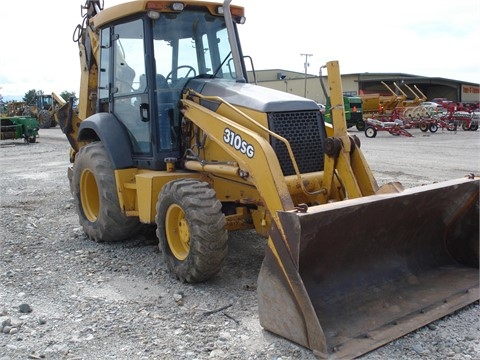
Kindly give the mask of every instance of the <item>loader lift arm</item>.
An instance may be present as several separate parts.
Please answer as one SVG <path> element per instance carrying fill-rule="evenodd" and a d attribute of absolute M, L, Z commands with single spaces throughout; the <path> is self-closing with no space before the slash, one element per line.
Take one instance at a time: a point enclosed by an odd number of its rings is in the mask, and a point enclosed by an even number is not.
<path fill-rule="evenodd" d="M 334 188 L 333 183 L 336 172 L 338 172 L 346 191 L 348 198 L 357 198 L 362 196 L 373 195 L 378 191 L 378 185 L 369 167 L 367 162 L 359 148 L 359 142 L 358 138 L 352 137 L 347 132 L 344 108 L 344 100 L 338 61 L 332 61 L 327 63 L 328 81 L 330 88 L 330 95 L 332 107 L 332 118 L 333 132 L 331 129 L 327 135 L 330 135 L 324 146 L 325 150 L 324 185 L 330 196 Z"/>
<path fill-rule="evenodd" d="M 267 140 L 256 133 L 243 126 L 200 105 L 191 99 L 199 95 L 190 90 L 182 101 L 182 112 L 184 117 L 196 125 L 206 133 L 209 139 L 217 143 L 221 146 L 238 162 L 241 173 L 238 175 L 247 180 L 255 185 L 259 191 L 263 199 L 268 202 L 267 207 L 270 210 L 276 209 L 289 210 L 293 210 L 294 206 L 284 181 L 280 166 L 273 150 Z M 252 147 L 254 155 L 250 158 L 248 154 L 236 150 L 234 146 L 224 146 L 232 141 L 234 136 Z M 258 167 L 266 170 L 261 172 L 257 171 L 254 167 Z M 212 100 L 211 96 L 201 98 Z M 222 101 L 219 97 L 214 100 Z M 276 216 L 273 212 L 272 216 Z M 265 186 L 261 184 L 270 185 Z"/>

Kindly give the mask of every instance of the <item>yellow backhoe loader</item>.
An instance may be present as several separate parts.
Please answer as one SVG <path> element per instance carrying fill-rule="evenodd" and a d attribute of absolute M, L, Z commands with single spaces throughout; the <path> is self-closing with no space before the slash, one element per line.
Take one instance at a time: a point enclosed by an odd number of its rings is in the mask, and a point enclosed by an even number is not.
<path fill-rule="evenodd" d="M 74 31 L 74 39 L 79 45 L 81 77 L 78 113 L 73 111 L 71 101 L 57 110 L 57 119 L 71 146 L 68 175 L 80 222 L 86 234 L 95 241 L 120 241 L 137 233 L 141 224 L 155 224 L 161 252 L 170 272 L 181 281 L 201 282 L 219 273 L 226 258 L 228 231 L 251 229 L 268 238 L 265 257 L 258 278 L 259 321 L 264 328 L 312 350 L 320 358 L 354 358 L 479 299 L 478 260 L 478 196 L 480 179 L 473 176 L 406 190 L 396 183 L 379 186 L 361 152 L 358 138 L 347 134 L 339 65 L 336 61 L 326 63 L 332 106 L 332 124 L 326 124 L 315 101 L 248 83 L 245 59 L 238 38 L 237 26 L 245 21 L 243 6 L 201 1 L 137 0 L 103 9 L 103 1 L 87 0 L 82 9 L 83 21 Z"/>
<path fill-rule="evenodd" d="M 38 125 L 40 129 L 55 127 L 57 124 L 55 117 L 54 100 L 50 94 L 37 93 L 31 103 L 26 106 L 23 115 L 28 116 L 34 117 L 37 121 Z"/>

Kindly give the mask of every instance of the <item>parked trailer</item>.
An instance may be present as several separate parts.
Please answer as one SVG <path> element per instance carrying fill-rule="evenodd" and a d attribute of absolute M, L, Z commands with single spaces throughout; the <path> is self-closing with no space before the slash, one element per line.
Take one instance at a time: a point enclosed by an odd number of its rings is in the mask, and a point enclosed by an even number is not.
<path fill-rule="evenodd" d="M 402 120 L 398 119 L 394 121 L 382 121 L 370 118 L 365 121 L 366 126 L 364 131 L 366 137 L 371 138 L 376 137 L 378 131 L 386 131 L 395 136 L 399 136 L 400 135 L 408 137 L 414 137 L 411 133 L 406 130 Z"/>
<path fill-rule="evenodd" d="M 23 138 L 26 143 L 35 143 L 38 136 L 38 123 L 34 117 L 16 116 L 12 116 L 10 117 L 3 117 L 0 119 L 1 123 L 0 130 L 0 140 L 6 140 L 10 139 L 12 140 L 19 139 Z"/>

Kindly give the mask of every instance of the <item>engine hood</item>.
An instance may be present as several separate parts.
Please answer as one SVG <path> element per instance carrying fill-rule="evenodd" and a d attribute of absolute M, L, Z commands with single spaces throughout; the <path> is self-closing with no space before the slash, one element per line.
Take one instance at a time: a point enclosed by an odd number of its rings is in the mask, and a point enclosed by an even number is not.
<path fill-rule="evenodd" d="M 245 83 L 239 83 L 227 80 L 219 79 L 193 79 L 189 81 L 188 86 L 203 95 L 208 96 L 218 96 L 233 105 L 243 107 L 262 112 L 275 112 L 296 111 L 319 110 L 318 105 L 312 100 L 295 95 L 257 85 Z"/>

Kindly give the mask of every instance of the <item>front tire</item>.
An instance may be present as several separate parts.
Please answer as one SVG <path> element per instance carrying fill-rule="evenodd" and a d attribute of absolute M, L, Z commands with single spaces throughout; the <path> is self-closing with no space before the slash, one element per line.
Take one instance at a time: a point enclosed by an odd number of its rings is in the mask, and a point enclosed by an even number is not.
<path fill-rule="evenodd" d="M 365 124 L 363 120 L 359 120 L 358 122 L 357 120 L 356 127 L 358 131 L 364 131 L 365 127 Z"/>
<path fill-rule="evenodd" d="M 81 226 L 88 237 L 98 242 L 111 242 L 124 240 L 135 234 L 139 229 L 139 218 L 126 216 L 121 209 L 117 193 L 115 177 L 112 163 L 102 143 L 95 142 L 82 147 L 76 156 L 73 168 L 73 193 Z"/>
<path fill-rule="evenodd" d="M 223 266 L 227 253 L 227 244 L 228 234 L 225 228 L 226 222 L 225 216 L 221 211 L 222 206 L 216 197 L 216 193 L 207 183 L 194 179 L 180 179 L 166 184 L 158 195 L 156 222 L 160 249 L 163 254 L 165 262 L 170 272 L 180 280 L 192 283 L 205 281 L 217 274 Z"/>
<path fill-rule="evenodd" d="M 47 110 L 40 110 L 38 113 L 38 120 L 37 118 L 39 128 L 46 129 L 50 128 L 52 125 L 52 114 Z"/>

